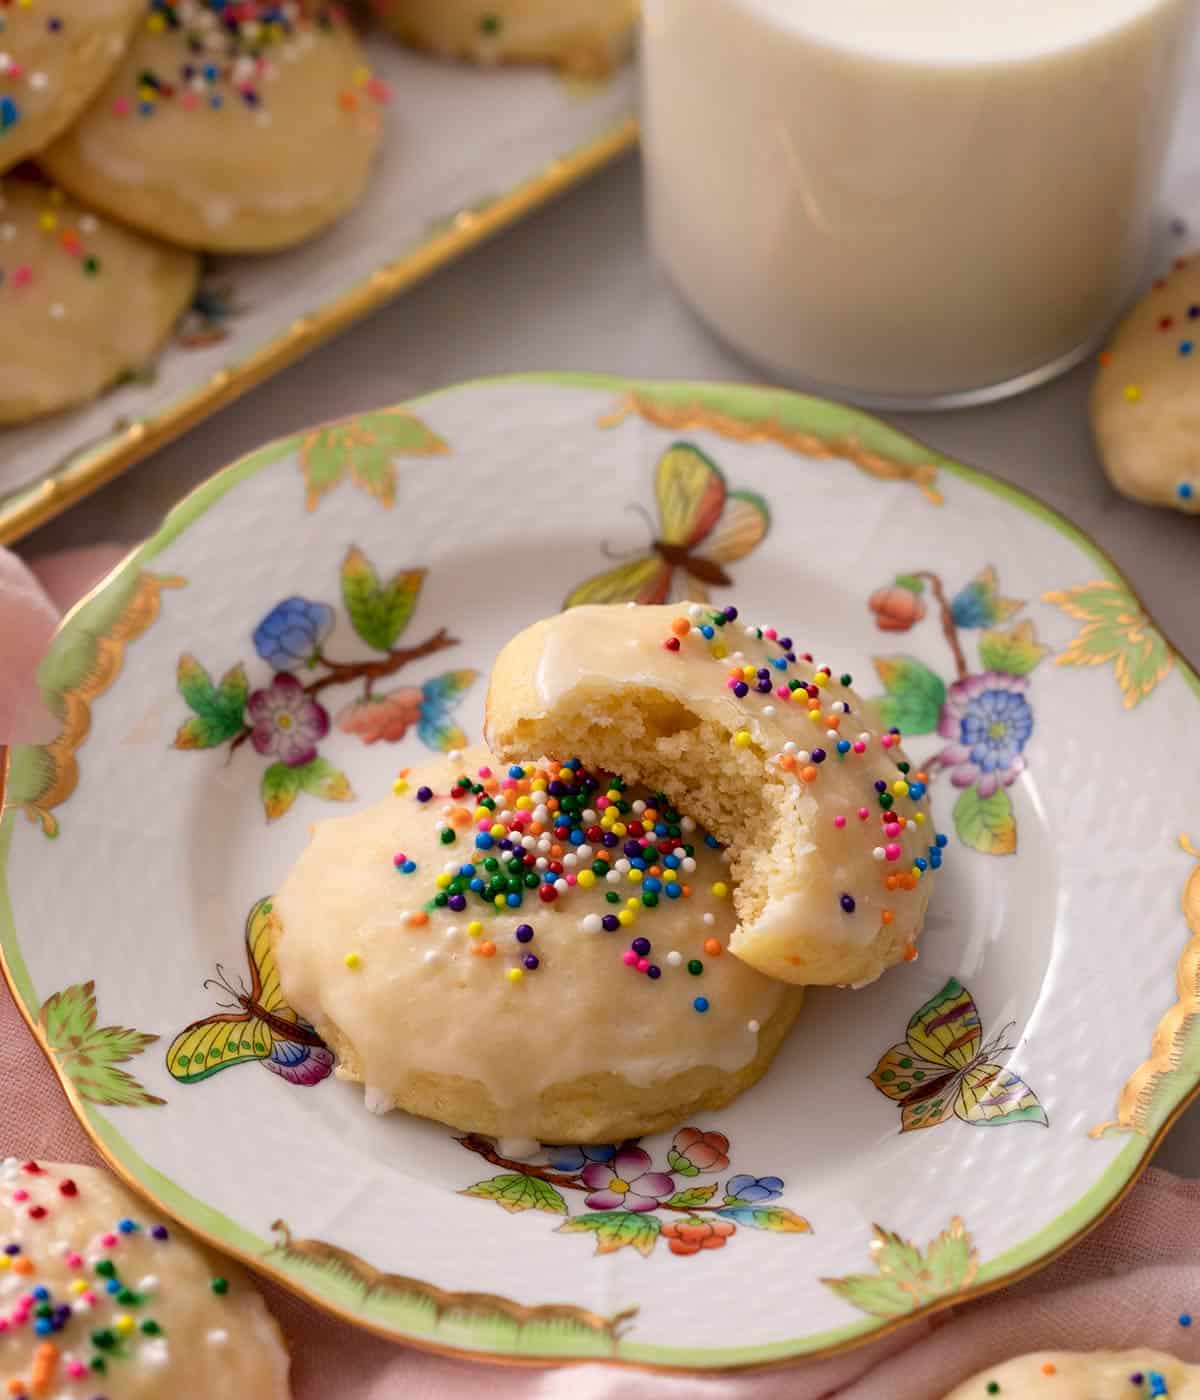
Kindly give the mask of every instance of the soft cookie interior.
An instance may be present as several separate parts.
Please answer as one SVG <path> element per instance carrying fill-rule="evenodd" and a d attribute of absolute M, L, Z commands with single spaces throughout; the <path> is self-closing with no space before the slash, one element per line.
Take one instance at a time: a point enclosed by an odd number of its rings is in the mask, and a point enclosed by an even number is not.
<path fill-rule="evenodd" d="M 930 893 L 929 871 L 941 863 L 924 792 L 897 741 L 840 675 L 779 642 L 781 635 L 696 604 L 658 607 L 581 607 L 545 620 L 519 634 L 501 653 L 491 676 L 486 727 L 490 744 L 501 755 L 528 751 L 573 755 L 665 791 L 729 847 L 738 924 L 729 951 L 773 978 L 807 984 L 853 984 L 872 979 L 913 951 Z M 771 682 L 760 689 L 761 670 Z M 755 678 L 732 682 L 734 673 Z"/>

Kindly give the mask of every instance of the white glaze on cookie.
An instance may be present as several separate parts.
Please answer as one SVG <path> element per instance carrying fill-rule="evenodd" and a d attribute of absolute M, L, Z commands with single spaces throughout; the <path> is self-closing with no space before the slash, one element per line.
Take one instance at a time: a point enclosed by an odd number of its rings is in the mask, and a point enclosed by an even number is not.
<path fill-rule="evenodd" d="M 11 1157 L 0 1166 L 0 1367 L 8 1395 L 73 1400 L 175 1400 L 181 1396 L 241 1395 L 259 1400 L 288 1400 L 287 1357 L 277 1328 L 261 1298 L 242 1271 L 166 1223 L 107 1174 L 91 1167 L 21 1162 Z"/>
<path fill-rule="evenodd" d="M 225 9 L 217 0 L 181 0 L 170 8 L 171 20 L 157 5 L 148 5 L 128 54 L 82 119 L 42 156 L 46 167 L 58 182 L 93 205 L 147 231 L 185 246 L 224 251 L 267 249 L 299 241 L 343 213 L 361 194 L 379 138 L 385 87 L 369 70 L 363 49 L 339 6 L 256 0 Z"/>
<path fill-rule="evenodd" d="M 143 7 L 143 0 L 18 0 L 0 5 L 0 172 L 45 148 L 80 114 L 124 53 L 135 22 Z"/>
<path fill-rule="evenodd" d="M 696 846 L 694 859 L 677 848 L 662 860 L 659 878 L 635 868 L 626 851 L 631 824 L 647 814 L 636 798 L 622 820 L 601 786 L 571 830 L 586 840 L 555 834 L 555 817 L 535 791 L 524 795 L 508 768 L 476 748 L 454 760 L 440 759 L 407 774 L 405 791 L 352 816 L 322 821 L 274 900 L 281 933 L 275 948 L 281 983 L 291 1004 L 320 1028 L 333 1023 L 354 1051 L 357 1071 L 377 1109 L 389 1097 L 401 1099 L 408 1075 L 426 1073 L 478 1081 L 504 1112 L 507 1134 L 532 1137 L 542 1091 L 589 1075 L 616 1074 L 635 1087 L 652 1085 L 701 1065 L 736 1072 L 756 1058 L 761 1027 L 785 1004 L 785 989 L 723 953 L 733 920 L 723 855 L 681 824 L 679 840 Z M 468 890 L 459 909 L 432 905 L 440 875 L 451 876 L 466 862 L 490 880 L 484 860 L 518 858 L 542 886 L 522 889 L 518 908 Z M 493 787 L 494 815 L 456 782 L 460 775 Z M 516 817 L 517 851 L 503 849 L 506 833 Z M 547 778 L 531 768 L 525 786 Z M 668 898 L 668 882 L 689 892 Z"/>
<path fill-rule="evenodd" d="M 193 296 L 200 266 L 194 255 L 155 242 L 96 215 L 39 181 L 9 176 L 0 181 L 0 343 L 0 424 L 31 418 L 92 397 L 124 373 L 145 367 Z"/>

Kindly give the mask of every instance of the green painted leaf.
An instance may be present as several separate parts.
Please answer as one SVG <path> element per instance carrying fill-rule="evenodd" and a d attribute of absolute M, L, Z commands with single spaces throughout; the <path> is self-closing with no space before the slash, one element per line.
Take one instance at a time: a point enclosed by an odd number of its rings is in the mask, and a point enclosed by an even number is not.
<path fill-rule="evenodd" d="M 53 1050 L 64 1050 L 70 1048 L 72 1040 L 84 1036 L 94 1027 L 97 1014 L 93 980 L 82 984 L 75 984 L 49 997 L 40 1008 L 39 1019 L 46 1041 Z"/>
<path fill-rule="evenodd" d="M 751 1204 L 722 1207 L 716 1211 L 717 1215 L 730 1220 L 741 1226 L 774 1232 L 801 1233 L 811 1232 L 811 1226 L 806 1219 L 783 1207 L 772 1205 L 755 1205 Z"/>
<path fill-rule="evenodd" d="M 390 507 L 395 499 L 396 471 L 394 459 L 399 456 L 427 456 L 447 452 L 447 444 L 404 408 L 393 408 L 321 427 L 305 435 L 301 444 L 300 463 L 307 485 L 307 506 L 312 510 L 326 492 L 339 482 L 348 470 L 355 482 L 384 505 Z"/>
<path fill-rule="evenodd" d="M 212 748 L 221 745 L 230 737 L 224 727 L 207 719 L 194 716 L 182 724 L 177 731 L 172 746 L 180 750 L 191 750 Z"/>
<path fill-rule="evenodd" d="M 941 1232 L 930 1244 L 926 1252 L 924 1281 L 927 1292 L 937 1296 L 959 1291 L 972 1283 L 978 1264 L 977 1254 L 961 1220 L 956 1218 L 948 1229 Z"/>
<path fill-rule="evenodd" d="M 885 725 L 898 727 L 903 735 L 927 734 L 936 729 L 946 694 L 944 682 L 924 664 L 909 656 L 874 657 L 874 665 L 887 693 L 876 703 Z"/>
<path fill-rule="evenodd" d="M 973 1282 L 978 1268 L 978 1256 L 961 1218 L 954 1217 L 949 1226 L 932 1241 L 924 1253 L 913 1243 L 877 1225 L 869 1248 L 878 1274 L 857 1274 L 839 1278 L 824 1278 L 822 1282 L 854 1306 L 870 1314 L 883 1317 L 900 1316 L 934 1300 L 962 1292 Z"/>
<path fill-rule="evenodd" d="M 361 550 L 353 546 L 346 556 L 341 573 L 343 599 L 355 630 L 367 644 L 382 652 L 389 651 L 406 628 L 414 610 L 427 572 L 421 569 L 400 571 L 385 583 L 381 582 L 375 570 Z"/>
<path fill-rule="evenodd" d="M 291 770 L 298 778 L 300 787 L 306 792 L 325 801 L 351 801 L 354 795 L 346 775 L 323 758 L 317 757 L 307 764 Z"/>
<path fill-rule="evenodd" d="M 218 700 L 227 712 L 235 713 L 240 717 L 246 705 L 249 689 L 248 682 L 244 667 L 240 662 L 227 671 L 221 679 L 217 688 Z"/>
<path fill-rule="evenodd" d="M 925 587 L 925 581 L 917 575 L 909 574 L 900 574 L 895 577 L 895 584 L 915 594 L 921 594 Z"/>
<path fill-rule="evenodd" d="M 300 790 L 301 784 L 300 770 L 276 761 L 264 771 L 262 781 L 262 799 L 268 822 L 272 822 L 284 815 L 293 803 Z"/>
<path fill-rule="evenodd" d="M 982 853 L 992 855 L 1011 855 L 1017 850 L 1017 826 L 1008 792 L 1001 786 L 990 797 L 982 798 L 974 787 L 963 790 L 952 811 L 956 831 L 964 844 Z"/>
<path fill-rule="evenodd" d="M 1124 644 L 1115 664 L 1115 670 L 1126 708 L 1131 708 L 1149 695 L 1170 670 L 1173 664 L 1173 654 L 1165 638 L 1147 622 L 1143 627 L 1126 631 Z"/>
<path fill-rule="evenodd" d="M 918 1279 L 922 1268 L 923 1261 L 920 1249 L 912 1242 L 891 1231 L 875 1225 L 873 1239 L 870 1246 L 873 1259 L 879 1273 L 906 1282 Z"/>
<path fill-rule="evenodd" d="M 517 1173 L 505 1173 L 475 1184 L 460 1192 L 464 1195 L 494 1200 L 511 1214 L 532 1209 L 555 1214 L 567 1214 L 567 1207 L 562 1195 L 550 1184 L 536 1177 Z"/>
<path fill-rule="evenodd" d="M 1054 591 L 1043 594 L 1044 601 L 1055 603 L 1071 616 L 1088 623 L 1101 622 L 1128 625 L 1144 618 L 1140 605 L 1127 589 L 1111 580 L 1100 580 L 1063 591 Z"/>
<path fill-rule="evenodd" d="M 68 1076 L 82 1097 L 94 1103 L 113 1106 L 161 1105 L 164 1100 L 148 1093 L 134 1077 L 116 1066 L 131 1059 L 157 1040 L 157 1036 L 118 1026 L 98 1027 L 94 982 L 72 985 L 47 999 L 39 1010 L 39 1021 L 45 1041 L 63 1072 Z"/>
<path fill-rule="evenodd" d="M 180 695 L 192 710 L 200 714 L 215 700 L 215 690 L 208 672 L 192 655 L 185 653 L 180 656 L 177 668 L 177 684 Z"/>
<path fill-rule="evenodd" d="M 97 1062 L 87 1063 L 77 1060 L 67 1069 L 72 1081 L 83 1098 L 98 1105 L 135 1107 L 164 1105 L 165 1100 L 147 1092 L 137 1079 L 125 1071 L 110 1065 Z"/>
<path fill-rule="evenodd" d="M 903 1316 L 917 1307 L 917 1301 L 913 1294 L 894 1280 L 866 1274 L 854 1274 L 839 1278 L 824 1278 L 822 1282 L 851 1305 L 873 1316 L 888 1318 Z"/>
<path fill-rule="evenodd" d="M 311 444 L 307 441 L 302 445 L 300 460 L 306 483 L 306 504 L 308 509 L 313 509 L 324 494 L 338 484 L 345 472 L 346 464 L 338 445 L 320 437 L 317 442 Z"/>
<path fill-rule="evenodd" d="M 1098 581 L 1061 592 L 1044 593 L 1044 601 L 1054 603 L 1087 625 L 1055 659 L 1058 666 L 1091 666 L 1112 663 L 1125 708 L 1132 708 L 1148 697 L 1170 671 L 1175 658 L 1167 642 L 1150 621 L 1135 598 L 1127 590 L 1110 581 Z"/>
<path fill-rule="evenodd" d="M 984 632 L 980 639 L 979 651 L 982 664 L 989 670 L 1016 675 L 1025 675 L 1032 671 L 1048 652 L 1049 648 L 1038 643 L 1032 621 L 1026 619 L 1007 631 L 995 629 Z"/>
<path fill-rule="evenodd" d="M 646 1258 L 652 1253 L 659 1238 L 660 1222 L 653 1213 L 607 1211 L 580 1215 L 569 1219 L 557 1228 L 559 1233 L 591 1232 L 596 1236 L 596 1254 L 606 1254 L 627 1247 L 633 1248 Z"/>
<path fill-rule="evenodd" d="M 705 1204 L 710 1200 L 717 1190 L 717 1182 L 708 1185 L 686 1188 L 676 1193 L 664 1203 L 668 1206 L 686 1209 L 691 1209 Z"/>
<path fill-rule="evenodd" d="M 215 687 L 206 669 L 192 656 L 185 653 L 180 658 L 177 670 L 178 690 L 195 716 L 179 727 L 173 746 L 182 750 L 214 747 L 237 735 L 244 727 L 244 711 L 248 694 L 248 681 L 243 666 L 239 663 L 230 669 Z"/>

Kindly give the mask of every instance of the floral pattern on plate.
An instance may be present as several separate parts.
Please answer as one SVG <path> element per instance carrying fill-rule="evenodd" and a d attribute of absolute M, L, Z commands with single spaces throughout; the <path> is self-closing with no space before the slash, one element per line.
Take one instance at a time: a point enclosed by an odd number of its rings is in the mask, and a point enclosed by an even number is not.
<path fill-rule="evenodd" d="M 268 445 L 202 485 L 63 625 L 41 677 L 61 738 L 9 754 L 0 838 L 0 937 L 5 975 L 91 1137 L 130 1180 L 188 1227 L 340 1316 L 415 1346 L 528 1361 L 594 1359 L 707 1372 L 841 1350 L 1025 1273 L 1079 1236 L 1131 1182 L 1197 1085 L 1200 878 L 1170 837 L 1191 827 L 1195 797 L 1178 746 L 1194 720 L 1200 680 L 1178 656 L 1134 707 L 1125 707 L 1106 617 L 1072 618 L 1050 593 L 1105 607 L 1090 591 L 1100 578 L 1131 599 L 1129 587 L 1080 533 L 1018 493 L 853 410 L 811 398 L 744 386 L 634 384 L 596 376 L 551 376 L 462 387 L 408 407 L 454 448 L 452 493 L 440 458 L 395 462 L 396 512 L 349 485 L 315 515 L 306 508 L 300 444 L 322 430 Z M 461 663 L 482 671 L 517 626 L 553 610 L 570 587 L 604 565 L 604 544 L 629 537 L 628 502 L 654 503 L 655 465 L 683 436 L 737 485 L 771 502 L 770 532 L 730 567 L 740 600 L 763 610 L 782 597 L 864 660 L 900 631 L 926 672 L 883 699 L 925 708 L 929 778 L 947 811 L 989 773 L 1020 823 L 1020 849 L 1010 860 L 957 860 L 942 882 L 919 959 L 860 992 L 813 995 L 773 1071 L 710 1123 L 607 1148 L 556 1148 L 525 1163 L 511 1145 L 466 1152 L 445 1129 L 398 1114 L 372 1117 L 351 1085 L 296 1086 L 275 1068 L 255 1020 L 300 1054 L 317 1049 L 235 953 L 247 910 L 294 861 L 318 802 L 269 825 L 260 818 L 263 771 L 313 746 L 368 801 L 392 785 L 395 766 L 418 761 L 426 680 L 444 670 L 434 654 L 374 680 L 313 664 L 312 641 L 337 666 L 377 666 L 442 623 L 461 638 Z M 899 1131 L 915 1079 L 898 1063 L 892 1102 L 865 1078 L 863 1023 L 891 1028 L 871 1049 L 908 1053 L 907 1026 L 954 978 L 966 983 L 981 1017 L 978 1054 L 1011 1016 L 1020 1032 L 1019 1061 L 989 1055 L 976 1067 L 1014 1068 L 1037 1099 L 1023 1129 Z M 287 713 L 299 738 L 261 756 L 247 733 L 240 752 L 163 758 L 181 722 L 228 723 L 244 691 L 239 727 Z M 369 631 L 394 616 L 398 564 L 429 568 L 410 623 L 383 651 L 362 634 L 333 580 L 361 576 Z M 97 1104 L 71 1078 L 93 1054 L 89 1031 L 125 1027 L 107 1060 L 163 1105 Z M 38 1022 L 49 994 L 95 982 L 101 1011 L 90 1026 Z M 793 1211 L 816 1228 L 789 1247 L 758 1219 L 731 1219 L 720 1210 Z M 204 663 L 201 708 L 184 707 L 174 683 L 181 649 Z M 879 579 L 892 595 L 865 609 L 864 552 L 894 555 Z M 443 718 L 477 735 L 484 697 L 474 684 Z M 1113 758 L 1138 756 L 1120 805 L 1097 779 Z M 328 715 L 327 727 L 286 684 L 251 716 L 249 697 L 287 675 Z M 1112 625 L 1137 649 L 1148 642 L 1124 604 Z M 927 1062 L 953 1085 L 961 1068 L 942 1045 Z M 1095 622 L 1086 649 L 1101 659 L 1081 670 L 1071 646 Z M 640 407 L 598 433 L 605 410 L 634 398 Z M 722 1306 L 696 1309 L 696 1275 Z M 946 754 L 968 740 L 991 764 Z M 690 553 L 705 559 L 720 524 Z M 1084 1128 L 1117 1116 L 1097 1140 Z M 960 1050 L 974 1065 L 974 1026 Z M 1015 756 L 1030 767 L 1007 785 Z M 1097 849 L 1122 855 L 1097 869 Z"/>
<path fill-rule="evenodd" d="M 730 1167 L 730 1140 L 724 1133 L 687 1126 L 676 1132 L 666 1153 L 668 1170 L 656 1169 L 653 1158 L 638 1141 L 598 1146 L 549 1146 L 537 1153 L 547 1164 L 505 1157 L 491 1140 L 474 1134 L 458 1139 L 464 1147 L 504 1170 L 500 1174 L 463 1189 L 459 1194 L 494 1201 L 512 1215 L 532 1209 L 563 1218 L 557 1233 L 592 1235 L 598 1257 L 629 1248 L 648 1258 L 664 1240 L 673 1255 L 690 1256 L 722 1248 L 742 1229 L 802 1235 L 812 1231 L 809 1222 L 786 1206 L 772 1204 L 783 1194 L 785 1183 L 779 1176 L 730 1175 L 721 1190 L 720 1176 Z M 585 1211 L 572 1214 L 564 1192 L 584 1193 Z M 676 1181 L 676 1175 L 689 1179 L 711 1174 L 712 1180 L 689 1185 Z"/>
<path fill-rule="evenodd" d="M 995 568 L 986 567 L 950 598 L 939 575 L 927 569 L 901 575 L 872 593 L 867 603 L 881 631 L 909 631 L 927 617 L 926 587 L 932 594 L 942 633 L 954 661 L 955 677 L 950 684 L 923 662 L 907 654 L 874 657 L 874 665 L 886 692 L 877 702 L 883 719 L 907 737 L 936 733 L 948 742 L 922 766 L 930 776 L 945 772 L 959 793 L 953 812 L 954 826 L 962 843 L 986 855 L 1011 855 L 1017 850 L 1017 823 L 1008 790 L 1026 768 L 1025 750 L 1034 731 L 1034 712 L 1030 697 L 1030 675 L 1050 649 L 1038 643 L 1032 620 L 1011 621 L 1024 603 L 1000 595 Z M 962 639 L 965 632 L 978 632 L 978 664 L 972 668 Z"/>
<path fill-rule="evenodd" d="M 347 775 L 319 753 L 319 743 L 329 735 L 334 720 L 320 697 L 329 689 L 356 685 L 358 694 L 337 711 L 337 728 L 368 743 L 399 741 L 413 726 L 426 747 L 444 752 L 464 746 L 468 738 L 451 713 L 479 673 L 470 667 L 446 672 L 417 685 L 382 691 L 375 688 L 408 665 L 459 644 L 443 627 L 412 647 L 397 646 L 416 609 L 427 571 L 407 568 L 383 579 L 360 549 L 351 546 L 340 567 L 341 596 L 346 615 L 358 638 L 380 656 L 343 661 L 332 658 L 324 649 L 338 619 L 331 604 L 293 594 L 272 607 L 253 630 L 254 649 L 274 674 L 252 691 L 244 664 L 238 662 L 216 681 L 192 654 L 182 654 L 177 665 L 177 689 L 192 713 L 175 734 L 175 749 L 227 748 L 231 755 L 248 741 L 258 755 L 271 761 L 261 778 L 261 801 L 268 822 L 282 818 L 302 792 L 324 801 L 346 802 L 354 797 Z M 296 673 L 312 675 L 303 682 Z"/>

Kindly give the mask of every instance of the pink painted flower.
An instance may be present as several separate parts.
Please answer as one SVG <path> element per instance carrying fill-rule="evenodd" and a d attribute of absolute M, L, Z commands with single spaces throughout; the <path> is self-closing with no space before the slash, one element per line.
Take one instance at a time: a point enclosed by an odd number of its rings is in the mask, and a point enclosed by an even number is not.
<path fill-rule="evenodd" d="M 317 757 L 317 742 L 329 732 L 330 718 L 324 707 L 305 693 L 302 684 L 290 673 L 282 672 L 275 675 L 270 687 L 251 692 L 247 706 L 252 726 L 251 741 L 260 754 L 276 757 L 289 767 L 300 767 Z"/>
<path fill-rule="evenodd" d="M 987 672 L 966 677 L 950 685 L 939 723 L 939 733 L 951 743 L 936 756 L 935 762 L 950 769 L 951 782 L 958 788 L 975 787 L 982 798 L 990 797 L 1000 785 L 1010 786 L 1027 765 L 1022 752 L 1034 729 L 1033 711 L 1026 698 L 1029 677 L 996 672 Z"/>
<path fill-rule="evenodd" d="M 611 1163 L 589 1162 L 582 1171 L 582 1180 L 591 1192 L 586 1198 L 586 1204 L 594 1210 L 624 1210 L 634 1212 L 645 1212 L 655 1210 L 659 1201 L 671 1195 L 676 1187 L 672 1177 L 664 1173 L 651 1171 L 652 1161 L 646 1152 L 636 1147 L 622 1147 Z"/>
<path fill-rule="evenodd" d="M 419 721 L 423 696 L 421 689 L 408 687 L 377 696 L 367 697 L 353 702 L 340 711 L 336 719 L 337 727 L 344 732 L 357 735 L 368 745 L 378 741 L 397 742 L 404 737 L 409 727 Z"/>

